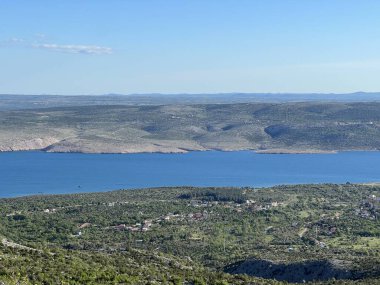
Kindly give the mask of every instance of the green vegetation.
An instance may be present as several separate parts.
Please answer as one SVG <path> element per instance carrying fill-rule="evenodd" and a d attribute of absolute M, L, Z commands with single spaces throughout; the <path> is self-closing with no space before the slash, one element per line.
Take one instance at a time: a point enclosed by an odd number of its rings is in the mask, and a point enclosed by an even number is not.
<path fill-rule="evenodd" d="M 192 150 L 234 150 L 251 149 L 261 151 L 286 152 L 311 152 L 345 150 L 380 150 L 380 103 L 283 103 L 209 104 L 167 105 L 100 106 L 75 106 L 26 110 L 0 111 L 0 151 L 39 149 L 58 152 L 93 152 L 97 153 L 138 152 L 182 152 Z"/>
<path fill-rule="evenodd" d="M 284 284 L 288 281 L 315 284 L 379 284 L 380 274 L 380 186 L 348 184 L 346 185 L 322 184 L 318 185 L 300 185 L 265 188 L 165 188 L 68 195 L 34 196 L 0 200 L 0 234 L 2 241 L 0 248 L 0 280 L 6 284 Z"/>

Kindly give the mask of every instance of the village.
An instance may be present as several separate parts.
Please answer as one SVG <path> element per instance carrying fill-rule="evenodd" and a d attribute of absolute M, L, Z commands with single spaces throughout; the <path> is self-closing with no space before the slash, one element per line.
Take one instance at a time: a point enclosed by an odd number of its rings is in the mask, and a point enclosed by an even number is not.
<path fill-rule="evenodd" d="M 190 201 L 187 205 L 188 208 L 194 208 L 199 210 L 187 214 L 173 213 L 170 212 L 164 215 L 151 219 L 146 219 L 141 222 L 129 225 L 124 223 L 111 226 L 104 228 L 108 230 L 110 229 L 118 231 L 141 232 L 146 232 L 150 230 L 154 227 L 163 224 L 161 223 L 188 222 L 196 222 L 207 219 L 214 214 L 211 208 L 218 206 L 226 209 L 230 209 L 239 213 L 245 210 L 247 211 L 256 212 L 269 210 L 273 208 L 279 207 L 284 205 L 284 203 L 275 201 L 270 203 L 260 204 L 253 200 L 246 200 L 246 202 L 242 204 L 231 201 L 209 201 L 195 200 L 196 199 Z M 78 229 L 82 230 L 91 226 L 91 223 L 86 222 L 78 226 Z M 106 205 L 113 208 L 117 203 L 126 204 L 126 202 L 110 202 Z M 82 233 L 80 230 L 76 236 L 80 236 Z"/>

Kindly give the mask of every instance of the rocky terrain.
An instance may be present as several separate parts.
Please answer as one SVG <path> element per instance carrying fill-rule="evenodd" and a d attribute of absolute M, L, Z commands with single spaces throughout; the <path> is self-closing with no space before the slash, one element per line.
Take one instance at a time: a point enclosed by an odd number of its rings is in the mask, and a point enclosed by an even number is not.
<path fill-rule="evenodd" d="M 228 151 L 237 150 L 253 150 L 265 153 L 285 153 L 326 152 L 356 150 L 380 150 L 380 103 L 325 103 L 307 102 L 305 103 L 265 103 L 162 105 L 84 106 L 2 111 L 0 113 L 0 151 L 39 150 L 54 152 L 115 153 L 161 152 L 166 153 L 177 153 L 191 151 L 218 150 Z"/>

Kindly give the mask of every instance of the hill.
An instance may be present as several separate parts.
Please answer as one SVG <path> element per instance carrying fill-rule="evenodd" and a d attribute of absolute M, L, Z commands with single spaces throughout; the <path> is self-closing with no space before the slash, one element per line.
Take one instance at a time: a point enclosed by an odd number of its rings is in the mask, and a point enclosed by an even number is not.
<path fill-rule="evenodd" d="M 380 146 L 380 103 L 325 103 L 307 102 L 305 103 L 262 103 L 169 105 L 109 106 L 104 105 L 96 106 L 66 107 L 5 111 L 0 112 L 0 151 L 31 150 L 41 150 L 55 152 L 122 153 L 145 152 L 182 152 L 198 150 L 253 150 L 265 152 L 315 152 L 357 150 L 378 150 Z"/>
<path fill-rule="evenodd" d="M 380 284 L 380 199 L 380 187 L 375 185 L 346 185 L 322 184 L 318 185 L 298 185 L 267 188 L 202 188 L 182 187 L 67 195 L 35 196 L 0 200 L 0 283 L 11 284 L 286 284 L 290 282 L 314 284 Z"/>

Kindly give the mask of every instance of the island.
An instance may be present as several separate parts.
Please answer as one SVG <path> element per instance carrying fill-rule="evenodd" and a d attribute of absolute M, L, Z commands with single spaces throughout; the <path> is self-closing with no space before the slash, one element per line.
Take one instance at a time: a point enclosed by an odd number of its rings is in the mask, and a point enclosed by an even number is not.
<path fill-rule="evenodd" d="M 180 104 L 176 102 L 169 104 L 148 103 L 123 105 L 117 104 L 109 105 L 98 100 L 96 105 L 79 106 L 75 105 L 30 109 L 30 105 L 23 105 L 25 109 L 0 110 L 0 151 L 38 150 L 52 152 L 111 153 L 139 153 L 143 152 L 180 153 L 191 151 L 219 150 L 224 151 L 251 150 L 263 153 L 319 153 L 343 151 L 376 151 L 380 149 L 380 102 L 286 102 L 208 103 L 192 103 Z"/>

